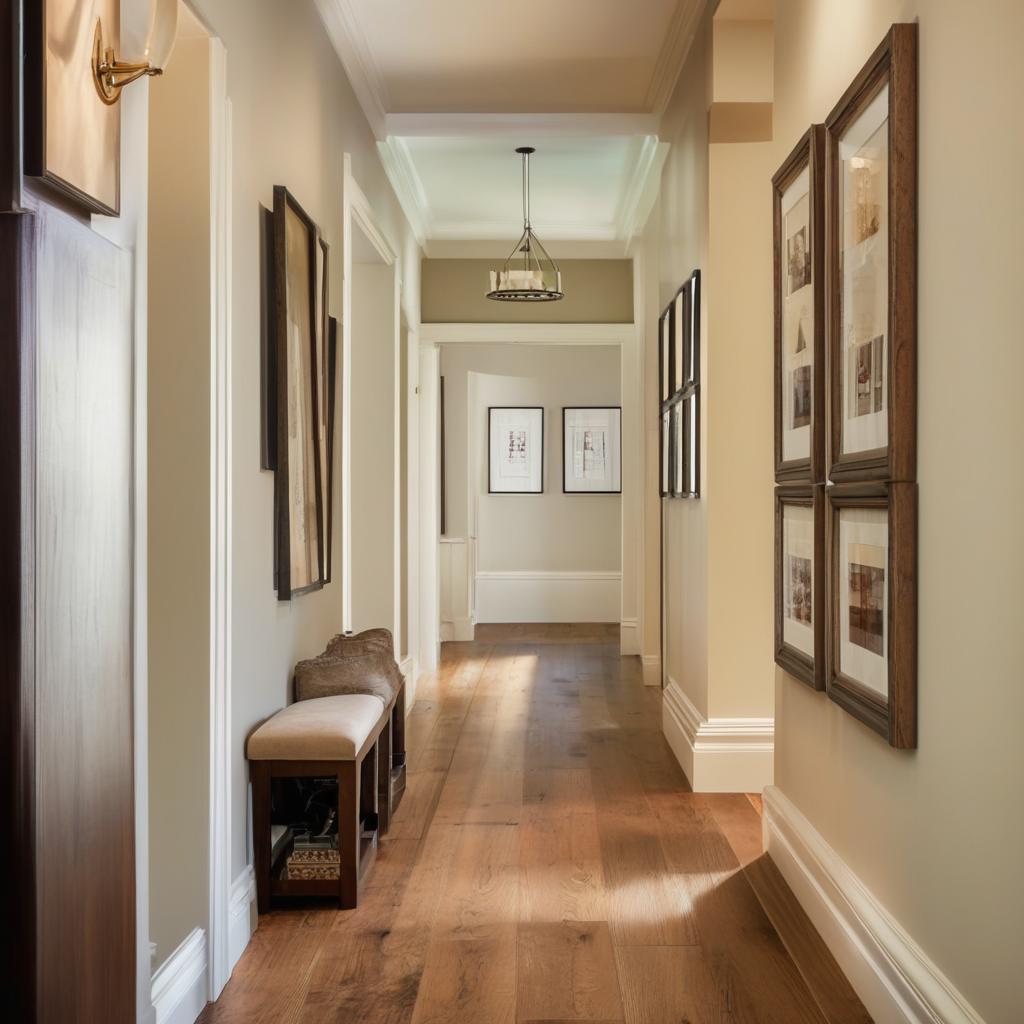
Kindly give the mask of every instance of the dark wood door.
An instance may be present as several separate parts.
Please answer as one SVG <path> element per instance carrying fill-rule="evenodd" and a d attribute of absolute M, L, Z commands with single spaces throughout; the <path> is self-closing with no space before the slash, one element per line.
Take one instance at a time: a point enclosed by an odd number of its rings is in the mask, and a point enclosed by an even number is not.
<path fill-rule="evenodd" d="M 12 305 L 1 311 L 0 343 L 5 390 L 0 435 L 19 454 L 4 458 L 0 517 L 4 605 L 14 612 L 4 630 L 3 670 L 7 769 L 12 769 L 4 888 L 20 889 L 7 908 L 19 952 L 13 985 L 21 1019 L 56 1024 L 72 1021 L 129 1024 L 135 1020 L 135 900 L 132 717 L 132 258 L 75 218 L 42 203 L 28 213 L 4 215 L 0 241 Z"/>

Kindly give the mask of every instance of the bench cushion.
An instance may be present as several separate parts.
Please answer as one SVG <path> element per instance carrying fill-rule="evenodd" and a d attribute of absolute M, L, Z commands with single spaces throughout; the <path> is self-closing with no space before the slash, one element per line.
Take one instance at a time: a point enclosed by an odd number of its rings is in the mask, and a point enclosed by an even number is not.
<path fill-rule="evenodd" d="M 346 694 L 305 700 L 286 707 L 264 723 L 249 736 L 246 753 L 250 760 L 353 760 L 363 744 L 384 716 L 385 702 L 376 696 L 363 694 Z"/>

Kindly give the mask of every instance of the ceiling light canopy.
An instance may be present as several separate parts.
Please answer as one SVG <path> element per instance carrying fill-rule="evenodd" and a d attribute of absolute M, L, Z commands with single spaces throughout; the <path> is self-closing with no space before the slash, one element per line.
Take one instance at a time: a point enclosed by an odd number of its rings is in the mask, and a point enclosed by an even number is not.
<path fill-rule="evenodd" d="M 548 301 L 559 300 L 564 297 L 559 269 L 533 231 L 530 220 L 530 190 L 529 167 L 530 157 L 536 150 L 532 147 L 520 147 L 515 150 L 522 156 L 523 176 L 523 233 L 506 259 L 502 270 L 490 272 L 490 290 L 487 294 L 488 298 L 500 301 Z"/>

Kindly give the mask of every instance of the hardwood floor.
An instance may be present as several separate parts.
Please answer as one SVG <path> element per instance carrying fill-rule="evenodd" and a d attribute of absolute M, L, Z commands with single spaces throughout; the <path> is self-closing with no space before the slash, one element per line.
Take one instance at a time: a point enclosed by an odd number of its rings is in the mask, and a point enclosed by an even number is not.
<path fill-rule="evenodd" d="M 265 916 L 219 1001 L 205 1010 L 203 1024 L 470 1024 L 520 1024 L 582 1021 L 633 1024 L 864 1024 L 870 1020 L 771 863 L 760 856 L 759 802 L 744 795 L 693 795 L 661 733 L 661 692 L 642 686 L 639 660 L 618 657 L 616 629 L 600 626 L 480 627 L 474 644 L 446 644 L 437 678 L 423 681 L 408 721 L 409 787 L 356 911 L 325 907 L 282 909 Z M 785 946 L 762 907 L 758 892 L 782 932 Z"/>

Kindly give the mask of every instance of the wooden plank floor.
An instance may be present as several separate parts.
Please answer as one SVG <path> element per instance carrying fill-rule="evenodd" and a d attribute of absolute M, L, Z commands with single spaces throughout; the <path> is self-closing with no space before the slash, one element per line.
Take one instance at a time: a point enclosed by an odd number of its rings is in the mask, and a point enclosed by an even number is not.
<path fill-rule="evenodd" d="M 356 911 L 326 907 L 282 909 L 265 916 L 222 996 L 200 1019 L 207 1024 L 493 1024 L 578 1021 L 659 1024 L 742 1022 L 765 1024 L 866 1024 L 868 1017 L 769 861 L 760 857 L 759 801 L 740 795 L 693 795 L 661 733 L 661 692 L 642 685 L 638 658 L 619 658 L 615 628 L 601 626 L 479 627 L 476 643 L 444 645 L 440 671 L 421 685 L 408 722 L 409 787 Z M 756 887 L 786 939 L 785 946 L 759 902 Z M 786 948 L 802 958 L 799 970 Z"/>

